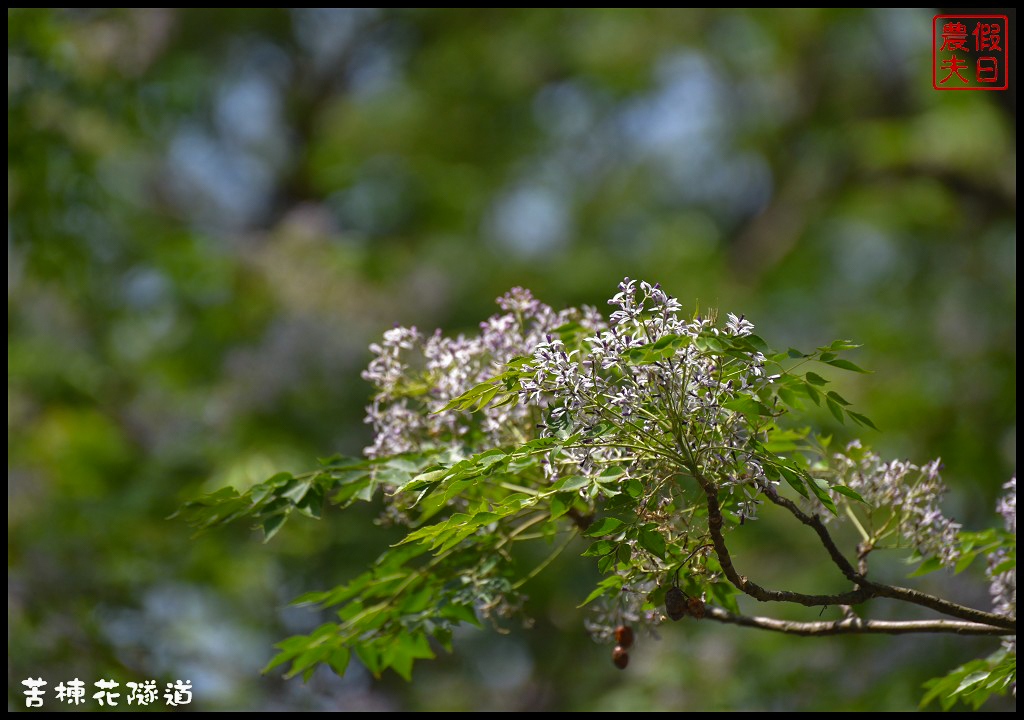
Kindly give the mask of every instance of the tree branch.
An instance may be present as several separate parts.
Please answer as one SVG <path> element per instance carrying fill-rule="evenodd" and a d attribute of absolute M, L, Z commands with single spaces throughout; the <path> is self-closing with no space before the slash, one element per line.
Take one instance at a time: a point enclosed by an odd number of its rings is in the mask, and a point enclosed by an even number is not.
<path fill-rule="evenodd" d="M 799 521 L 815 530 L 830 557 L 843 574 L 852 582 L 859 586 L 863 586 L 866 580 L 863 575 L 855 569 L 838 548 L 824 525 L 817 516 L 811 516 L 805 513 L 793 502 L 787 498 L 782 497 L 771 483 L 758 483 L 761 490 L 772 502 L 790 511 Z"/>
<path fill-rule="evenodd" d="M 993 613 L 978 610 L 964 606 L 912 589 L 872 582 L 868 582 L 867 586 L 877 596 L 900 600 L 927 607 L 947 615 L 978 623 L 986 624 L 1011 631 L 1014 635 L 1016 631 L 1016 618 L 1003 616 Z"/>
<path fill-rule="evenodd" d="M 809 515 L 801 510 L 794 502 L 781 496 L 770 483 L 760 483 L 761 489 L 772 502 L 786 509 L 802 523 L 812 528 L 818 535 L 830 556 L 846 577 L 863 589 L 869 591 L 869 597 L 887 597 L 927 607 L 943 614 L 969 621 L 1016 631 L 1016 619 L 963 606 L 916 590 L 874 582 L 868 579 L 861 573 L 855 570 L 838 549 L 821 519 L 815 515 Z"/>
<path fill-rule="evenodd" d="M 946 620 L 885 621 L 851 618 L 835 621 L 803 622 L 787 621 L 764 617 L 737 615 L 720 608 L 708 606 L 705 610 L 704 618 L 724 623 L 802 636 L 820 636 L 858 634 L 888 634 L 893 635 L 919 633 L 947 633 L 963 635 L 1000 636 L 1015 634 L 1001 628 L 970 622 Z"/>
<path fill-rule="evenodd" d="M 1011 634 L 1004 631 L 1016 632 L 1016 620 L 964 606 L 915 590 L 870 581 L 854 568 L 838 548 L 820 518 L 806 514 L 792 501 L 779 495 L 772 484 L 763 484 L 761 488 L 772 502 L 787 509 L 801 522 L 814 530 L 833 561 L 844 575 L 857 586 L 854 590 L 839 594 L 817 595 L 766 589 L 738 573 L 733 565 L 722 531 L 723 519 L 718 499 L 718 486 L 700 472 L 685 443 L 680 443 L 688 458 L 691 472 L 703 489 L 707 500 L 709 530 L 722 570 L 729 582 L 746 594 L 760 601 L 773 601 L 790 602 L 808 606 L 835 605 L 855 605 L 875 597 L 886 597 L 920 605 L 969 622 L 961 627 L 998 629 L 1002 632 L 974 633 L 969 634 Z M 806 634 L 839 634 L 842 630 L 825 633 L 801 633 Z M 946 621 L 920 621 L 925 623 Z M 952 633 L 964 630 L 947 630 Z"/>
<path fill-rule="evenodd" d="M 872 597 L 871 591 L 864 587 L 843 593 L 828 595 L 813 595 L 788 591 L 769 590 L 751 581 L 738 573 L 733 565 L 722 531 L 723 520 L 718 499 L 718 489 L 716 484 L 701 473 L 695 463 L 691 463 L 689 468 L 704 491 L 707 500 L 709 532 L 722 570 L 729 582 L 746 594 L 760 601 L 771 601 L 790 602 L 808 606 L 837 605 L 849 605 L 858 604 Z M 688 454 L 688 447 L 683 449 Z"/>

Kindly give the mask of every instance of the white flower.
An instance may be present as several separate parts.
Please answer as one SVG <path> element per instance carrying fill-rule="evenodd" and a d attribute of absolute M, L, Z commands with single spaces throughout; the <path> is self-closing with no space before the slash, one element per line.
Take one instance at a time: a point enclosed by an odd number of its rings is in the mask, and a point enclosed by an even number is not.
<path fill-rule="evenodd" d="M 732 313 L 728 313 L 727 318 L 726 331 L 730 334 L 738 336 L 746 336 L 751 334 L 755 326 L 745 319 L 742 315 L 738 317 Z"/>

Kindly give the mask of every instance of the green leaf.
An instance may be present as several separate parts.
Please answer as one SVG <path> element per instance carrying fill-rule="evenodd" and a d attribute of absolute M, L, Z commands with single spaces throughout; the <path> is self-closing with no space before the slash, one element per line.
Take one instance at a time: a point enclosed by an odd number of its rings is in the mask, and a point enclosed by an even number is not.
<path fill-rule="evenodd" d="M 806 484 L 824 506 L 834 515 L 838 516 L 838 512 L 834 502 L 828 492 L 828 484 L 823 480 L 812 478 L 807 478 Z"/>
<path fill-rule="evenodd" d="M 494 385 L 493 387 L 481 394 L 473 409 L 474 412 L 480 411 L 489 404 L 501 388 L 501 385 Z"/>
<path fill-rule="evenodd" d="M 289 473 L 280 473 L 272 478 L 269 482 L 280 481 L 288 478 L 284 489 L 278 494 L 282 497 L 289 499 L 293 503 L 299 503 L 313 483 L 313 476 L 302 479 L 293 478 Z"/>
<path fill-rule="evenodd" d="M 615 552 L 602 557 L 598 560 L 597 567 L 600 574 L 607 574 L 614 565 L 616 561 L 617 555 Z"/>
<path fill-rule="evenodd" d="M 622 577 L 618 575 L 613 575 L 602 580 L 598 585 L 578 607 L 581 608 L 610 591 L 620 589 L 624 581 Z"/>
<path fill-rule="evenodd" d="M 571 337 L 575 334 L 584 330 L 583 326 L 579 323 L 575 321 L 569 321 L 551 330 L 551 333 L 557 334 L 562 338 L 563 342 Z"/>
<path fill-rule="evenodd" d="M 842 369 L 860 373 L 867 374 L 870 372 L 860 367 L 848 360 L 840 358 L 834 359 L 824 360 L 825 356 L 822 356 L 823 361 L 832 366 Z"/>
<path fill-rule="evenodd" d="M 908 577 L 917 577 L 932 573 L 943 568 L 944 566 L 941 560 L 936 557 L 931 557 L 926 560 L 913 572 Z"/>
<path fill-rule="evenodd" d="M 319 519 L 320 517 L 323 504 L 323 491 L 314 486 L 309 489 L 301 500 L 296 504 L 296 508 L 301 514 L 314 519 Z"/>
<path fill-rule="evenodd" d="M 827 394 L 828 398 L 844 406 L 850 405 L 850 403 L 844 399 L 841 395 L 834 391 L 829 391 L 825 394 Z"/>
<path fill-rule="evenodd" d="M 446 625 L 438 625 L 433 628 L 432 634 L 436 641 L 449 653 L 453 653 L 453 634 L 451 628 Z"/>
<path fill-rule="evenodd" d="M 752 420 L 761 414 L 761 404 L 749 397 L 745 396 L 741 396 L 733 399 L 723 404 L 725 408 L 739 412 L 748 418 Z"/>
<path fill-rule="evenodd" d="M 480 397 L 485 393 L 496 387 L 495 379 L 491 379 L 476 385 L 451 401 L 441 409 L 435 412 L 435 415 L 452 409 L 465 410 L 478 402 Z"/>
<path fill-rule="evenodd" d="M 340 676 L 344 676 L 346 670 L 350 659 L 350 652 L 345 648 L 336 648 L 328 657 L 328 662 L 331 668 Z"/>
<path fill-rule="evenodd" d="M 610 466 L 603 470 L 599 477 L 602 482 L 606 482 L 613 481 L 625 474 L 625 469 L 620 466 L 616 465 L 614 466 Z"/>
<path fill-rule="evenodd" d="M 819 375 L 813 372 L 807 372 L 805 376 L 807 380 L 811 383 L 815 385 L 821 386 L 826 384 L 830 382 Z"/>
<path fill-rule="evenodd" d="M 993 568 L 993 573 L 1000 574 L 1016 567 L 1015 553 L 1014 556 L 1007 558 Z"/>
<path fill-rule="evenodd" d="M 563 496 L 555 495 L 550 498 L 549 505 L 551 519 L 556 520 L 566 514 L 571 507 L 574 500 L 571 496 L 567 498 Z"/>
<path fill-rule="evenodd" d="M 636 478 L 629 478 L 624 485 L 625 491 L 628 496 L 633 499 L 639 499 L 644 493 L 646 488 L 640 480 Z"/>
<path fill-rule="evenodd" d="M 954 574 L 958 575 L 968 568 L 972 563 L 976 556 L 974 553 L 964 553 L 957 561 L 954 570 Z"/>
<path fill-rule="evenodd" d="M 444 479 L 452 472 L 453 468 L 434 467 L 436 468 L 430 468 L 412 477 L 405 485 L 396 487 L 394 491 L 389 495 L 394 495 L 399 492 L 406 491 L 412 492 Z"/>
<path fill-rule="evenodd" d="M 500 449 L 496 448 L 485 451 L 473 457 L 478 467 L 483 468 L 487 468 L 495 464 L 504 460 L 508 457 L 507 453 Z"/>
<path fill-rule="evenodd" d="M 832 414 L 841 424 L 845 424 L 845 423 L 842 407 L 830 397 L 826 401 L 828 408 Z"/>
<path fill-rule="evenodd" d="M 576 607 L 581 608 L 587 605 L 597 598 L 602 596 L 608 592 L 609 588 L 602 585 L 600 585 L 593 590 L 581 604 Z"/>
<path fill-rule="evenodd" d="M 640 546 L 661 559 L 665 559 L 666 555 L 667 549 L 664 537 L 657 529 L 651 528 L 645 528 L 640 531 L 638 539 Z"/>
<path fill-rule="evenodd" d="M 449 603 L 442 608 L 441 615 L 446 618 L 460 622 L 464 622 L 478 627 L 482 626 L 472 606 L 460 603 Z"/>
<path fill-rule="evenodd" d="M 659 351 L 668 348 L 678 336 L 674 335 L 665 335 L 650 346 L 652 350 Z"/>
<path fill-rule="evenodd" d="M 769 347 L 763 338 L 755 334 L 751 334 L 742 338 L 756 350 L 763 354 L 767 354 Z"/>
<path fill-rule="evenodd" d="M 795 409 L 801 409 L 801 405 L 797 396 L 793 391 L 787 388 L 781 387 L 777 389 L 776 393 L 781 400 L 788 406 Z"/>
<path fill-rule="evenodd" d="M 269 542 L 272 537 L 276 535 L 287 519 L 287 512 L 281 512 L 265 519 L 262 523 L 262 527 L 264 534 L 264 543 Z"/>
<path fill-rule="evenodd" d="M 588 486 L 593 482 L 591 478 L 583 476 L 570 476 L 559 481 L 551 488 L 560 492 L 574 492 Z"/>
<path fill-rule="evenodd" d="M 360 643 L 354 646 L 353 650 L 362 663 L 376 678 L 380 677 L 382 670 L 386 668 L 382 663 L 380 653 L 367 644 Z"/>
<path fill-rule="evenodd" d="M 976 710 L 993 694 L 1003 695 L 1016 682 L 1016 655 L 1002 649 L 987 658 L 973 660 L 955 669 L 943 677 L 935 678 L 925 683 L 926 692 L 921 701 L 920 707 L 924 708 L 933 701 L 937 699 L 944 710 L 949 710 L 959 701 Z"/>
<path fill-rule="evenodd" d="M 810 383 L 801 383 L 796 386 L 796 389 L 805 393 L 812 401 L 816 405 L 820 405 L 820 394 Z"/>
<path fill-rule="evenodd" d="M 616 556 L 620 563 L 628 564 L 632 556 L 632 550 L 631 546 L 625 543 L 621 543 L 617 549 Z"/>
<path fill-rule="evenodd" d="M 877 431 L 878 429 L 872 421 L 867 416 L 848 410 L 847 413 L 854 421 L 863 426 L 869 427 Z"/>
<path fill-rule="evenodd" d="M 659 362 L 672 357 L 678 349 L 693 341 L 688 336 L 666 335 L 653 343 L 638 346 L 629 350 L 627 356 L 633 364 L 647 364 Z"/>
<path fill-rule="evenodd" d="M 828 349 L 834 352 L 838 352 L 844 350 L 855 349 L 861 347 L 861 345 L 848 340 L 836 340 L 831 343 Z"/>
<path fill-rule="evenodd" d="M 768 433 L 767 437 L 763 443 L 763 447 L 771 452 L 776 453 L 786 452 L 795 450 L 802 444 L 806 437 L 806 433 L 792 430 L 785 430 L 777 428 L 773 428 Z"/>
<path fill-rule="evenodd" d="M 623 521 L 613 517 L 605 517 L 595 522 L 584 534 L 585 536 L 596 537 L 609 535 L 617 531 L 625 525 Z"/>
<path fill-rule="evenodd" d="M 707 347 L 714 352 L 721 353 L 725 351 L 726 347 L 722 340 L 720 338 L 713 336 L 704 336 L 702 338 Z"/>
<path fill-rule="evenodd" d="M 331 499 L 331 502 L 343 508 L 348 507 L 357 500 L 369 501 L 373 496 L 377 483 L 368 471 L 345 471 L 341 473 L 332 474 L 336 482 L 342 485 Z"/>
<path fill-rule="evenodd" d="M 778 471 L 791 487 L 804 497 L 808 497 L 808 493 L 805 488 L 805 484 L 800 476 L 795 472 L 789 468 L 783 465 L 778 465 Z"/>
<path fill-rule="evenodd" d="M 281 650 L 268 662 L 261 672 L 266 673 L 274 668 L 292 660 L 303 652 L 308 646 L 310 642 L 310 638 L 306 636 L 293 636 L 274 645 Z"/>
<path fill-rule="evenodd" d="M 831 485 L 831 489 L 847 497 L 858 501 L 867 504 L 860 494 L 848 487 L 840 484 Z"/>
<path fill-rule="evenodd" d="M 411 673 L 414 659 L 431 659 L 436 656 L 430 649 L 428 641 L 424 633 L 405 633 L 397 635 L 383 653 L 382 664 L 390 667 L 406 681 L 411 681 Z"/>
<path fill-rule="evenodd" d="M 603 539 L 591 544 L 581 555 L 585 557 L 600 557 L 606 555 L 615 549 L 616 544 L 610 540 Z"/>
<path fill-rule="evenodd" d="M 518 392 L 513 392 L 508 394 L 502 399 L 498 402 L 491 405 L 492 408 L 496 408 L 503 407 L 507 405 L 513 405 L 517 403 L 519 399 L 519 395 Z"/>

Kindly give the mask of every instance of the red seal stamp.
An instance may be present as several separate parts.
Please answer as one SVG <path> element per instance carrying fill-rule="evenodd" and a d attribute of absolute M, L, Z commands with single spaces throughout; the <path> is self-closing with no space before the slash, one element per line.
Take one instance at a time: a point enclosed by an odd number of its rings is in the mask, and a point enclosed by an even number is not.
<path fill-rule="evenodd" d="M 933 87 L 938 90 L 1004 90 L 1009 87 L 1008 72 L 1009 25 L 1007 15 L 938 15 L 933 18 Z"/>

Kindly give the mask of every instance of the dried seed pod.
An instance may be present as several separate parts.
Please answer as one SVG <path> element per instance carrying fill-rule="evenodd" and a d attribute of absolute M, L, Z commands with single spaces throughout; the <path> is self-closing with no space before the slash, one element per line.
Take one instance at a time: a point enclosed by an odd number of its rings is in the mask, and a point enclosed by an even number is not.
<path fill-rule="evenodd" d="M 699 598 L 695 596 L 690 596 L 687 600 L 687 606 L 689 613 L 693 615 L 697 619 L 703 618 L 705 614 L 705 607 L 703 601 Z"/>
<path fill-rule="evenodd" d="M 634 642 L 634 633 L 631 627 L 623 625 L 619 625 L 615 631 L 615 636 L 617 645 L 625 649 L 630 648 Z"/>
<path fill-rule="evenodd" d="M 687 606 L 686 595 L 677 587 L 672 587 L 666 592 L 665 599 L 666 614 L 673 620 L 677 621 L 683 618 L 687 613 Z"/>
<path fill-rule="evenodd" d="M 625 648 L 620 646 L 616 646 L 613 651 L 612 656 L 613 662 L 616 667 L 620 669 L 624 669 L 628 666 L 629 660 L 629 655 Z"/>

